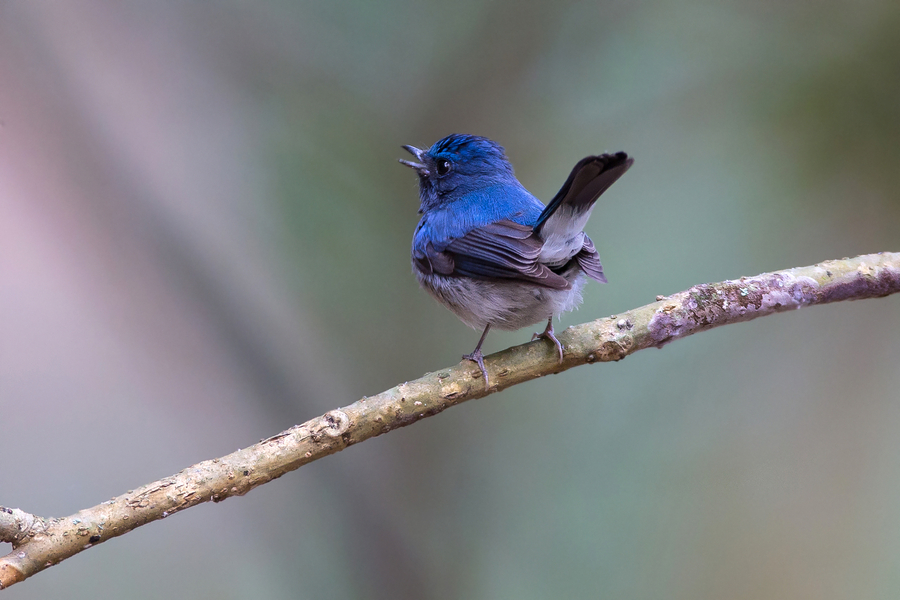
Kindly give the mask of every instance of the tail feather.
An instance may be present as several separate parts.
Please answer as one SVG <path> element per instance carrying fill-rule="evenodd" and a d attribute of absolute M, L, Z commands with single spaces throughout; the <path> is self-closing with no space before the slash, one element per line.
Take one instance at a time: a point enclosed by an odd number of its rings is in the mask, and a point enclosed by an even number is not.
<path fill-rule="evenodd" d="M 591 242 L 583 232 L 593 206 L 598 197 L 631 167 L 633 160 L 624 152 L 585 157 L 573 169 L 564 185 L 542 212 L 535 224 L 534 231 L 543 242 L 539 260 L 552 268 L 563 265 L 580 253 Z M 591 245 L 590 251 L 580 255 L 579 262 L 590 276 L 599 281 L 605 281 L 596 252 Z"/>
<path fill-rule="evenodd" d="M 589 210 L 600 195 L 605 191 L 633 165 L 633 159 L 624 152 L 586 157 L 576 164 L 563 186 L 542 212 L 533 228 L 539 235 L 545 225 L 561 206 L 569 206 L 576 215 Z"/>

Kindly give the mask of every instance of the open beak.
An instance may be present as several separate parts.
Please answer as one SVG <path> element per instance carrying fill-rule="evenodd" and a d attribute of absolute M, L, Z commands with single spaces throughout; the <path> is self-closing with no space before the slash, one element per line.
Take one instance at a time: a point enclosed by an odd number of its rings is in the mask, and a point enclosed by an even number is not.
<path fill-rule="evenodd" d="M 399 159 L 398 162 L 416 170 L 421 175 L 427 176 L 429 172 L 426 166 L 420 163 Z M 424 151 L 411 145 L 404 145 L 402 147 L 413 155 L 416 159 L 421 161 Z"/>

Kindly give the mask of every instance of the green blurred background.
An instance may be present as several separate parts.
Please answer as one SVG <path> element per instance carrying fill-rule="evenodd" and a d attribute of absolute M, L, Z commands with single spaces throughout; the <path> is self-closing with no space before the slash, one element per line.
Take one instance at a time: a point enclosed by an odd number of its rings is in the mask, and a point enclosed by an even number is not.
<path fill-rule="evenodd" d="M 505 146 L 523 184 L 544 200 L 551 198 L 577 160 L 591 153 L 623 149 L 636 157 L 635 167 L 602 198 L 588 226 L 611 283 L 588 286 L 584 305 L 559 327 L 614 314 L 697 284 L 864 253 L 900 250 L 900 10 L 897 0 L 746 2 L 349 2 L 6 2 L 0 7 L 0 503 L 44 515 L 66 515 L 205 459 L 220 456 L 341 405 L 457 362 L 479 337 L 417 288 L 408 259 L 418 203 L 415 175 L 397 163 L 403 144 L 428 145 L 452 131 L 487 135 Z M 100 545 L 7 591 L 9 599 L 92 598 L 440 598 L 894 599 L 900 591 L 900 297 L 808 309 L 716 330 L 617 363 L 586 367 L 510 389 L 319 461 L 238 499 L 205 505 Z M 489 352 L 529 340 L 531 329 L 489 337 Z"/>

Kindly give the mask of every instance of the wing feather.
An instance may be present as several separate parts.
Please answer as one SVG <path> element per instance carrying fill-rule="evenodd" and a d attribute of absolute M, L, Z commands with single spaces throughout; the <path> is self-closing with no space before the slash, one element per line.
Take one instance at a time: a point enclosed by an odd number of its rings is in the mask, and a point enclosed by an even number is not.
<path fill-rule="evenodd" d="M 597 281 L 603 283 L 607 282 L 598 253 L 591 239 L 585 233 L 584 238 L 584 243 L 580 251 L 576 254 L 575 258 L 582 269 L 588 276 Z"/>
<path fill-rule="evenodd" d="M 543 242 L 535 235 L 531 226 L 522 225 L 509 220 L 503 220 L 474 229 L 463 236 L 452 240 L 438 248 L 429 243 L 421 260 L 429 264 L 423 271 L 443 274 L 484 278 L 494 278 L 525 281 L 553 289 L 567 289 L 571 286 L 565 278 L 555 273 L 538 261 Z M 421 265 L 416 255 L 417 264 Z"/>

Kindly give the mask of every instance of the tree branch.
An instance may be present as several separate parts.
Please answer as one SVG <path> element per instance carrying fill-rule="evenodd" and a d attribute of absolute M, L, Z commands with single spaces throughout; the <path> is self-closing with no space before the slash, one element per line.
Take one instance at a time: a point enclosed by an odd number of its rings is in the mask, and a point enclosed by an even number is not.
<path fill-rule="evenodd" d="M 484 360 L 494 386 L 485 390 L 478 368 L 466 361 L 330 412 L 227 456 L 199 463 L 180 472 L 64 518 L 41 518 L 20 510 L 0 507 L 0 541 L 11 543 L 14 550 L 0 560 L 0 589 L 10 586 L 89 547 L 198 504 L 240 495 L 313 461 L 370 438 L 413 423 L 465 401 L 486 396 L 523 382 L 588 363 L 617 361 L 641 349 L 662 346 L 677 339 L 718 326 L 818 304 L 886 296 L 900 291 L 900 253 L 880 253 L 833 261 L 714 284 L 702 284 L 625 313 L 568 328 L 558 336 L 565 348 L 564 363 L 559 364 L 556 349 L 542 340 L 503 350 Z"/>

